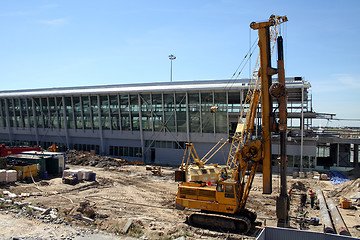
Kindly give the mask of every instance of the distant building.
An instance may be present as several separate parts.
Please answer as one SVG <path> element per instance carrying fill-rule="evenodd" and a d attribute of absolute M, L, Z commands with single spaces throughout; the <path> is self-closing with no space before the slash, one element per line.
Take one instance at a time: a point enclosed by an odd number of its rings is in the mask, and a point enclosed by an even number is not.
<path fill-rule="evenodd" d="M 223 80 L 167 82 L 136 84 L 57 88 L 5 91 L 0 91 L 0 140 L 11 145 L 23 144 L 40 145 L 45 148 L 55 143 L 64 149 L 72 149 L 89 151 L 94 150 L 99 154 L 104 154 L 132 160 L 139 160 L 151 163 L 177 165 L 181 163 L 185 142 L 193 142 L 199 155 L 203 155 L 209 150 L 222 138 L 227 139 L 236 126 L 249 85 L 249 79 L 232 80 Z M 320 116 L 312 111 L 311 96 L 307 93 L 311 85 L 300 77 L 286 79 L 288 95 L 288 116 L 289 134 L 288 151 L 289 167 L 300 167 L 301 159 L 304 168 L 314 168 L 317 162 L 318 150 L 317 146 L 319 141 L 311 130 L 312 119 Z M 227 157 L 228 149 L 224 148 L 213 157 L 212 162 L 218 162 L 223 163 Z M 276 135 L 274 134 L 273 159 L 277 158 L 279 151 Z M 303 121 L 303 136 L 301 145 L 301 128 L 298 128 Z M 259 133 L 261 124 L 261 117 L 257 122 Z M 215 112 L 210 112 L 213 106 L 219 107 Z"/>

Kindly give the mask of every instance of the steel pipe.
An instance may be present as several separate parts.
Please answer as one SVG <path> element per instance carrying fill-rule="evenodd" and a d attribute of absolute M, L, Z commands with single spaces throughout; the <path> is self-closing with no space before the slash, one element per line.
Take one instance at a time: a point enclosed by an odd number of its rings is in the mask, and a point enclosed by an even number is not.
<path fill-rule="evenodd" d="M 323 228 L 324 233 L 335 233 L 334 228 L 332 224 L 328 209 L 326 203 L 323 193 L 319 187 L 316 188 L 317 197 L 319 201 L 319 203 L 321 215 L 322 220 Z"/>
<path fill-rule="evenodd" d="M 334 202 L 332 199 L 328 199 L 328 202 L 330 213 L 332 217 L 334 224 L 336 230 L 339 235 L 351 236 L 351 235 L 343 220 L 343 219 Z"/>

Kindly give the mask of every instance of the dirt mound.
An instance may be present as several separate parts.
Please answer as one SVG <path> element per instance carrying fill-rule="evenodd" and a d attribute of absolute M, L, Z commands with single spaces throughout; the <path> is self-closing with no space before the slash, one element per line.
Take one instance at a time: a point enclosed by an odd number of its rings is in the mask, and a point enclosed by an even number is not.
<path fill-rule="evenodd" d="M 360 168 L 356 168 L 358 169 L 354 169 L 350 171 L 346 172 L 346 174 L 350 179 L 355 180 L 358 178 L 360 178 Z"/>
<path fill-rule="evenodd" d="M 340 185 L 328 194 L 328 197 L 338 197 L 342 196 L 345 197 L 349 197 L 359 192 L 360 192 L 360 178 L 359 178 L 355 180 L 348 181 Z"/>
<path fill-rule="evenodd" d="M 304 183 L 303 183 L 299 181 L 296 182 L 291 185 L 292 190 L 293 189 L 299 190 L 301 191 L 305 191 L 306 193 L 307 189 Z"/>
<path fill-rule="evenodd" d="M 117 167 L 119 167 L 129 163 L 125 160 L 123 159 L 111 158 L 113 157 L 95 155 L 88 152 L 79 151 L 73 150 L 68 150 L 66 153 L 66 163 L 68 164 L 75 165 L 90 166 L 102 168 Z"/>

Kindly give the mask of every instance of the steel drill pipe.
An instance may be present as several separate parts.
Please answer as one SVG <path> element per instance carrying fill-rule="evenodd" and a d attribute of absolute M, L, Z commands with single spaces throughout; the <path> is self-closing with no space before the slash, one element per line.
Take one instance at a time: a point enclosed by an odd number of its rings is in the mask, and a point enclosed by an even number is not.
<path fill-rule="evenodd" d="M 334 224 L 336 230 L 339 235 L 351 236 L 351 235 L 346 226 L 341 215 L 336 206 L 336 205 L 332 199 L 328 199 L 328 204 L 329 208 Z"/>
<path fill-rule="evenodd" d="M 319 201 L 319 204 L 321 213 L 323 228 L 324 233 L 335 233 L 334 228 L 332 224 L 328 209 L 325 201 L 325 197 L 324 197 L 323 193 L 319 187 L 316 188 L 317 197 Z"/>

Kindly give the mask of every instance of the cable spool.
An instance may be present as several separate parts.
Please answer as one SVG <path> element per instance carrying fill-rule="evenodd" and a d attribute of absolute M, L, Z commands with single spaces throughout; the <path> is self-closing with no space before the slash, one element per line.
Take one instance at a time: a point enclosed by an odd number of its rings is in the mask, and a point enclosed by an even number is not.
<path fill-rule="evenodd" d="M 286 94 L 286 90 L 284 85 L 280 83 L 273 83 L 270 88 L 270 95 L 274 98 L 278 99 L 282 97 Z"/>

